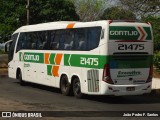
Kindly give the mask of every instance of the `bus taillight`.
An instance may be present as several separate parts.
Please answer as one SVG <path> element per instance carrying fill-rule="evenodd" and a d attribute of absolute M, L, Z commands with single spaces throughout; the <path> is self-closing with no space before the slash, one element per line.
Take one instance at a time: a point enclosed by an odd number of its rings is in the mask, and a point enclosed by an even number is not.
<path fill-rule="evenodd" d="M 153 71 L 153 67 L 152 64 L 149 71 L 149 75 L 148 78 L 146 82 L 147 83 L 152 81 Z"/>
<path fill-rule="evenodd" d="M 107 83 L 112 84 L 113 84 L 113 80 L 112 82 L 110 75 L 110 71 L 109 64 L 105 64 L 104 67 L 102 80 Z"/>

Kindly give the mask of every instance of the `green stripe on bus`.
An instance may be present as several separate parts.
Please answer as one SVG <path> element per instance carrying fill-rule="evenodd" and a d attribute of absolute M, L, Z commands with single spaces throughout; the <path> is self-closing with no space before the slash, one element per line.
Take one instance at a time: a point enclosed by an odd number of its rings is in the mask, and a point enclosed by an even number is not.
<path fill-rule="evenodd" d="M 104 63 L 105 65 L 108 61 L 107 56 L 93 55 L 84 55 L 78 54 L 80 55 L 76 54 L 65 54 L 64 57 L 64 65 L 67 66 L 83 67 L 88 68 L 102 68 L 104 67 Z"/>
<path fill-rule="evenodd" d="M 55 60 L 55 54 L 52 54 L 51 52 L 49 60 L 50 64 L 55 64 L 54 58 Z"/>
<path fill-rule="evenodd" d="M 68 61 L 69 61 L 70 54 L 65 54 L 64 57 L 64 65 L 66 66 L 70 66 Z"/>
<path fill-rule="evenodd" d="M 132 57 L 122 56 L 124 57 L 119 57 L 111 55 L 110 56 L 102 55 L 95 55 L 77 54 L 64 54 L 64 66 L 82 67 L 87 68 L 92 68 L 103 69 L 105 64 L 110 64 L 110 66 L 112 69 L 121 68 L 149 68 L 152 63 L 152 59 L 153 57 L 152 55 L 148 56 L 141 57 L 141 56 L 136 58 Z M 25 53 L 20 52 L 19 55 L 19 59 L 20 61 L 36 63 L 44 63 L 44 53 L 39 53 L 23 52 Z M 51 66 L 55 64 L 54 58 L 55 60 L 55 54 L 53 53 L 54 54 L 50 54 L 50 59 L 49 57 L 50 65 L 47 65 L 47 70 L 49 75 L 52 75 L 51 70 L 52 72 L 52 68 Z"/>
<path fill-rule="evenodd" d="M 52 65 L 47 65 L 47 75 L 53 76 L 52 75 Z"/>
<path fill-rule="evenodd" d="M 22 57 L 22 52 L 19 52 L 19 61 L 22 61 L 23 57 L 22 59 L 23 55 Z"/>

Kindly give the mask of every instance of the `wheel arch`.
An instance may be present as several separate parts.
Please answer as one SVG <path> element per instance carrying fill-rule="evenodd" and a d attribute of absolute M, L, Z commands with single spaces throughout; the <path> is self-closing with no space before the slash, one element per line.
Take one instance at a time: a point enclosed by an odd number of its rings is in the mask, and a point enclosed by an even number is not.
<path fill-rule="evenodd" d="M 68 78 L 68 82 L 70 82 L 69 77 L 67 73 L 63 73 L 60 75 L 59 82 L 59 87 L 60 89 L 61 79 L 62 77 L 66 75 Z"/>
<path fill-rule="evenodd" d="M 22 72 L 20 67 L 17 67 L 16 72 L 16 79 L 18 79 L 18 76 L 20 72 Z"/>
<path fill-rule="evenodd" d="M 65 75 L 68 77 L 68 81 L 71 84 L 71 88 L 73 84 L 74 79 L 77 77 L 77 78 L 79 78 L 79 80 L 81 84 L 81 79 L 80 76 L 78 74 L 72 74 L 70 78 L 69 75 L 66 73 L 62 73 L 60 77 L 60 80 L 59 80 L 59 88 L 60 88 L 61 78 Z M 82 87 L 82 86 L 81 87 Z M 71 89 L 72 89 L 72 88 Z"/>
<path fill-rule="evenodd" d="M 73 86 L 73 82 L 76 77 L 78 78 L 81 84 L 82 84 L 81 81 L 81 79 L 79 75 L 75 74 L 73 74 L 71 78 L 71 86 Z M 81 87 L 82 89 L 82 86 Z"/>
<path fill-rule="evenodd" d="M 72 75 L 71 80 L 71 85 L 73 85 L 73 82 L 75 78 L 79 78 L 79 76 L 77 75 Z"/>

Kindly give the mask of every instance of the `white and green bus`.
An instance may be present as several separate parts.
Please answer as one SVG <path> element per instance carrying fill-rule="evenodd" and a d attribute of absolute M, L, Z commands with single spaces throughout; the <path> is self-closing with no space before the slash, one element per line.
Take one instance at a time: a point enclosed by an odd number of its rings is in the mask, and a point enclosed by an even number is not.
<path fill-rule="evenodd" d="M 128 21 L 124 21 L 102 20 L 104 21 L 82 22 L 72 22 L 64 21 L 47 23 L 24 26 L 15 31 L 12 36 L 12 43 L 9 52 L 9 62 L 8 67 L 9 77 L 19 79 L 22 85 L 28 82 L 40 84 L 55 87 L 61 89 L 62 94 L 69 95 L 72 93 L 77 97 L 82 97 L 83 94 L 96 95 L 113 95 L 117 96 L 126 95 L 139 95 L 151 92 L 152 72 L 153 41 L 151 25 L 147 23 Z"/>

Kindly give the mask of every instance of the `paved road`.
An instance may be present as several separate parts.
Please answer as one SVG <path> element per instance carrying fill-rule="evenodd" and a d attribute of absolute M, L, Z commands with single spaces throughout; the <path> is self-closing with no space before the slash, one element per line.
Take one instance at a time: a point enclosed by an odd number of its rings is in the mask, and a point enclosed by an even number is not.
<path fill-rule="evenodd" d="M 17 111 L 21 110 L 40 111 L 160 111 L 160 97 L 153 95 L 155 94 L 140 96 L 116 97 L 100 96 L 88 96 L 87 95 L 85 99 L 78 99 L 72 96 L 69 97 L 61 95 L 59 89 L 55 89 L 42 86 L 33 84 L 29 84 L 26 86 L 20 86 L 19 82 L 17 80 L 8 78 L 0 78 L 0 111 Z M 127 120 L 123 116 L 120 120 L 123 119 Z M 146 119 L 150 120 L 149 116 L 148 118 L 143 118 L 146 120 Z M 92 118 L 96 120 L 98 119 L 96 118 Z M 136 118 L 131 118 L 134 119 L 139 120 Z M 157 119 L 155 118 L 151 117 L 153 118 L 151 119 Z M 113 116 L 112 119 L 114 119 Z M 85 118 L 88 119 L 90 118 Z"/>

